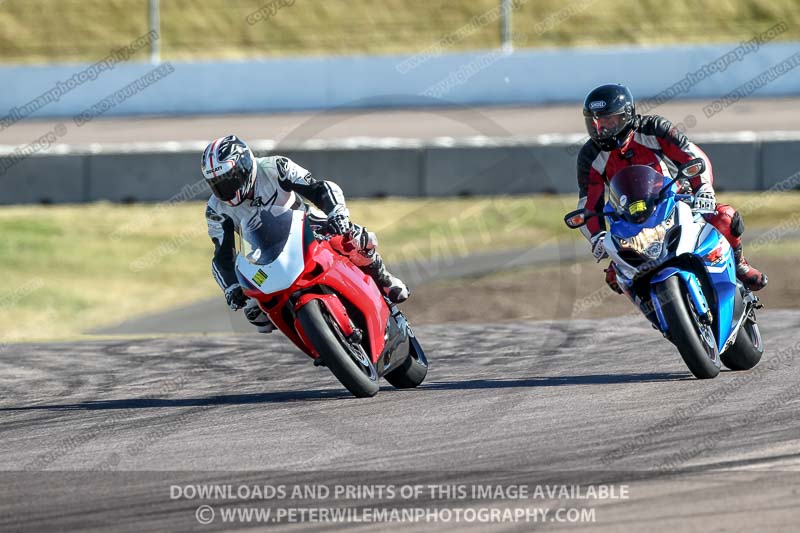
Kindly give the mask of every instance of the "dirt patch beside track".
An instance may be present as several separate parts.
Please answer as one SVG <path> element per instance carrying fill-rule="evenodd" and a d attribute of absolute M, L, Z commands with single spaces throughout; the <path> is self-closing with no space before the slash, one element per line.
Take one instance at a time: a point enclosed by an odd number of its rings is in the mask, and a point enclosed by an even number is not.
<path fill-rule="evenodd" d="M 432 282 L 413 288 L 413 296 L 403 307 L 414 324 L 452 322 L 479 322 L 516 319 L 536 319 L 595 318 L 635 314 L 632 304 L 626 297 L 616 295 L 605 285 L 603 270 L 607 265 L 605 261 L 600 264 L 584 262 L 559 266 L 553 265 L 513 270 L 479 277 Z M 768 274 L 770 285 L 758 294 L 767 309 L 800 309 L 800 273 L 795 257 L 764 256 L 753 260 L 753 264 Z"/>

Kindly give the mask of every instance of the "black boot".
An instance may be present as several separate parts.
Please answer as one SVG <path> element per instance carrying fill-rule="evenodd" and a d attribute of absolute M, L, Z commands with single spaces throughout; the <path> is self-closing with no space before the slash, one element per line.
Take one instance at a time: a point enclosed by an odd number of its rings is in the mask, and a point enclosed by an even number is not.
<path fill-rule="evenodd" d="M 403 281 L 390 273 L 386 268 L 379 253 L 374 252 L 372 263 L 366 266 L 360 268 L 373 279 L 389 300 L 395 303 L 401 303 L 408 299 L 410 291 Z"/>

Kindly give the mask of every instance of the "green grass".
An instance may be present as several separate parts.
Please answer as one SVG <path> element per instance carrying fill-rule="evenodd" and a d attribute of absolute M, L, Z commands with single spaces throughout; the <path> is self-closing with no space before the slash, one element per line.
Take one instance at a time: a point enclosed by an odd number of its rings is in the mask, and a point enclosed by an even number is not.
<path fill-rule="evenodd" d="M 500 0 L 384 0 L 380 3 L 367 0 L 296 0 L 261 22 L 248 25 L 246 18 L 270 0 L 161 0 L 162 47 L 164 59 L 257 57 L 313 54 L 405 53 L 423 51 L 497 6 Z M 513 15 L 513 29 L 519 44 L 525 47 L 635 43 L 740 42 L 782 20 L 790 27 L 779 39 L 800 39 L 800 11 L 795 0 L 675 0 L 671 2 L 652 0 L 519 0 Z M 109 50 L 124 45 L 147 31 L 147 0 L 7 0 L 0 4 L 0 62 L 36 62 L 92 60 L 105 56 Z M 447 41 L 445 50 L 465 50 L 497 47 L 500 41 L 498 20 L 477 25 Z M 570 15 L 560 23 L 546 24 L 547 19 L 560 13 Z M 146 51 L 141 51 L 138 58 L 146 58 Z"/>
<path fill-rule="evenodd" d="M 0 297 L 0 343 L 23 340 L 73 337 L 91 328 L 170 308 L 208 297 L 223 297 L 209 272 L 212 245 L 206 233 L 203 204 L 195 202 L 176 205 L 116 205 L 101 203 L 88 205 L 7 207 L 0 209 L 0 276 L 4 282 Z M 487 198 L 354 200 L 349 203 L 353 220 L 378 233 L 381 252 L 389 264 L 438 256 L 460 256 L 475 252 L 534 246 L 552 239 L 582 238 L 562 225 L 563 214 L 576 206 L 574 196 L 529 196 Z M 800 210 L 800 192 L 771 197 L 747 194 L 724 194 L 719 198 L 743 209 L 749 227 L 770 228 Z M 756 209 L 748 209 L 748 202 L 759 201 Z"/>
<path fill-rule="evenodd" d="M 0 297 L 0 342 L 68 337 L 102 324 L 112 324 L 137 315 L 145 314 L 221 294 L 210 273 L 212 245 L 206 233 L 203 204 L 194 202 L 175 206 L 98 204 L 74 206 L 36 206 L 0 208 L 0 275 L 5 282 Z M 379 234 L 380 248 L 388 261 L 410 260 L 444 254 L 463 254 L 484 249 L 523 246 L 549 238 L 561 231 L 556 219 L 569 203 L 557 197 L 537 199 L 526 198 L 486 199 L 352 201 L 351 208 L 353 219 Z"/>

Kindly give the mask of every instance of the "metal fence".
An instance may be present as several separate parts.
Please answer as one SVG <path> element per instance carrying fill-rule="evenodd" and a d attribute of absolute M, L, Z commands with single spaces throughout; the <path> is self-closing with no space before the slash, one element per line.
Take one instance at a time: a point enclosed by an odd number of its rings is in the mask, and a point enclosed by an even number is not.
<path fill-rule="evenodd" d="M 90 61 L 152 29 L 158 29 L 161 39 L 135 59 L 216 59 L 302 55 L 378 53 L 397 53 L 422 50 L 437 44 L 447 50 L 462 50 L 511 46 L 511 14 L 515 0 L 392 0 L 379 4 L 370 0 L 144 0 L 7 0 L 0 3 L 0 29 L 4 18 L 10 22 L 0 34 L 0 62 L 12 63 Z"/>
<path fill-rule="evenodd" d="M 157 27 L 161 38 L 133 60 L 223 59 L 307 55 L 343 55 L 384 53 L 413 54 L 501 48 L 507 51 L 517 47 L 688 42 L 738 42 L 760 29 L 784 20 L 791 29 L 781 40 L 800 40 L 800 13 L 794 0 L 782 0 L 766 4 L 761 0 L 709 0 L 703 3 L 680 1 L 667 5 L 661 0 L 372 0 L 0 0 L 0 63 L 26 63 L 91 61 Z"/>

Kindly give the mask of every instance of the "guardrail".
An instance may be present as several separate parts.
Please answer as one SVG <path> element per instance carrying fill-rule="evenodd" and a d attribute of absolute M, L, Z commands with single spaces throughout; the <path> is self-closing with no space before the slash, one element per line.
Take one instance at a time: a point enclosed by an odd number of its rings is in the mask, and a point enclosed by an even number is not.
<path fill-rule="evenodd" d="M 312 141 L 282 145 L 269 140 L 250 143 L 258 155 L 281 154 L 293 159 L 319 177 L 333 180 L 341 185 L 349 197 L 486 195 L 576 192 L 576 145 L 581 135 L 549 135 L 526 138 L 441 138 L 425 141 L 414 139 L 348 139 L 332 141 Z M 175 143 L 144 143 L 76 146 L 55 144 L 48 149 L 16 160 L 12 166 L 0 165 L 0 204 L 89 202 L 105 200 L 115 202 L 149 202 L 208 198 L 209 193 L 200 176 L 199 163 L 205 141 Z M 694 139 L 712 159 L 717 190 L 767 190 L 797 174 L 800 169 L 800 135 L 796 132 L 740 132 L 724 134 L 696 134 Z M 18 147 L 0 146 L 0 163 L 17 153 Z"/>

